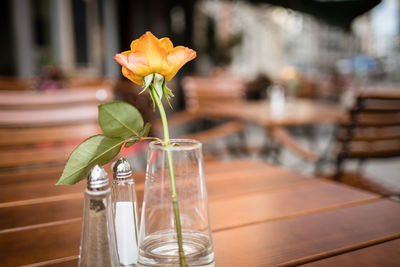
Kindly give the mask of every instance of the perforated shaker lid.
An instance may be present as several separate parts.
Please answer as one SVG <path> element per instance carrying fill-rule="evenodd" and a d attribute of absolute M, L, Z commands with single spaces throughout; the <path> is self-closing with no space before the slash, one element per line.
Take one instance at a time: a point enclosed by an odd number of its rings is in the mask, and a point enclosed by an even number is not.
<path fill-rule="evenodd" d="M 90 190 L 99 191 L 104 190 L 108 188 L 109 181 L 107 172 L 101 167 L 99 165 L 95 165 L 91 170 L 88 176 L 87 181 L 87 188 Z"/>
<path fill-rule="evenodd" d="M 125 158 L 121 157 L 115 163 L 113 169 L 113 176 L 114 180 L 121 180 L 132 179 L 132 169 L 130 164 Z"/>

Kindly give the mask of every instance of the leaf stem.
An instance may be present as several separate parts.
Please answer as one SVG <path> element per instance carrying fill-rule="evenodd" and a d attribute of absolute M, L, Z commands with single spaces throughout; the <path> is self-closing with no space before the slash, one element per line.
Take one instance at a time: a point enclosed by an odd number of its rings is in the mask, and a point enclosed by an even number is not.
<path fill-rule="evenodd" d="M 161 143 L 163 143 L 163 142 L 160 138 L 154 137 L 145 137 L 141 136 L 138 138 L 142 141 L 143 140 L 153 140 L 157 141 Z"/>
<path fill-rule="evenodd" d="M 165 111 L 160 98 L 156 93 L 154 99 L 159 110 L 162 122 L 164 135 L 164 142 L 161 142 L 162 145 L 167 147 L 167 158 L 171 182 L 172 200 L 176 227 L 179 255 L 180 263 L 181 267 L 186 267 L 186 262 L 183 247 L 183 242 L 181 225 L 179 207 L 176 185 L 174 170 L 173 166 L 172 155 L 170 148 L 170 142 L 168 125 Z M 150 90 L 155 90 L 155 89 L 152 83 Z"/>

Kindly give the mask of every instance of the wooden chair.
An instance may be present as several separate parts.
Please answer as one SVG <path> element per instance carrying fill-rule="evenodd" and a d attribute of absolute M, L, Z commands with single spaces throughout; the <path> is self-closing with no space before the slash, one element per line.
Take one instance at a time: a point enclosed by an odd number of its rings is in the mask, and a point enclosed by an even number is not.
<path fill-rule="evenodd" d="M 190 112 L 195 112 L 200 110 L 210 104 L 217 103 L 225 103 L 228 105 L 234 105 L 234 104 L 244 100 L 245 96 L 245 91 L 244 84 L 242 81 L 234 79 L 229 79 L 225 77 L 215 77 L 211 78 L 197 77 L 185 77 L 182 82 L 182 85 L 185 99 L 186 109 Z"/>
<path fill-rule="evenodd" d="M 238 149 L 228 145 L 224 148 L 213 148 L 212 145 L 216 140 L 238 135 L 240 139 L 239 143 L 243 143 L 243 134 L 246 126 L 240 121 L 226 121 L 210 117 L 203 114 L 201 111 L 209 105 L 215 103 L 224 103 L 227 105 L 234 105 L 239 102 L 244 100 L 244 83 L 238 80 L 228 79 L 225 77 L 199 77 L 187 76 L 182 81 L 182 85 L 184 96 L 186 109 L 184 111 L 175 113 L 168 117 L 169 127 L 179 134 L 173 134 L 173 137 L 198 139 L 208 147 L 204 150 L 211 152 L 207 154 L 217 154 L 222 155 L 221 150 L 229 150 L 229 152 L 239 151 L 243 151 L 242 146 Z M 154 131 L 158 136 L 162 136 L 160 121 L 156 121 L 153 126 Z M 183 131 L 179 128 L 184 128 Z"/>
<path fill-rule="evenodd" d="M 48 108 L 70 107 L 74 106 L 95 104 L 96 105 L 100 103 L 109 101 L 113 99 L 113 94 L 110 87 L 80 87 L 82 88 L 64 89 L 50 92 L 28 91 L 0 91 L 0 110 L 10 109 L 29 110 L 35 109 L 37 110 L 41 110 Z"/>
<path fill-rule="evenodd" d="M 60 173 L 70 153 L 79 143 L 90 136 L 101 133 L 97 120 L 98 114 L 97 105 L 103 101 L 109 100 L 112 96 L 111 94 L 101 100 L 96 97 L 96 91 L 80 91 L 72 92 L 67 90 L 52 93 L 20 92 L 8 92 L 9 103 L 0 100 L 0 183 L 17 182 L 19 178 L 9 178 L 13 177 L 23 177 L 28 180 L 29 175 L 20 175 L 25 173 L 45 171 L 49 168 Z"/>
<path fill-rule="evenodd" d="M 327 162 L 332 162 L 335 166 L 335 171 L 332 179 L 385 195 L 391 195 L 400 194 L 392 189 L 378 183 L 359 173 L 350 173 L 344 170 L 344 163 L 349 160 L 359 160 L 360 167 L 365 161 L 373 159 L 384 159 L 400 156 L 400 94 L 396 92 L 392 93 L 377 92 L 379 93 L 363 92 L 357 98 L 354 107 L 349 110 L 347 119 L 337 125 L 336 139 L 333 149 L 332 154 L 327 157 L 302 146 L 291 138 L 281 133 L 277 133 L 278 139 L 287 144 L 292 145 L 291 150 L 306 160 L 315 163 L 317 175 L 321 173 L 322 166 Z M 286 141 L 284 137 L 288 137 Z"/>
<path fill-rule="evenodd" d="M 38 167 L 43 168 L 47 166 L 63 165 L 75 146 L 88 137 L 100 133 L 97 123 L 86 124 L 76 124 L 25 128 L 21 129 L 8 127 L 0 128 L 0 172 L 10 172 Z"/>
<path fill-rule="evenodd" d="M 32 79 L 23 79 L 12 77 L 0 76 L 0 91 L 2 90 L 15 91 L 23 91 L 32 90 L 34 86 L 34 80 Z"/>
<path fill-rule="evenodd" d="M 400 95 L 384 94 L 364 94 L 358 95 L 355 105 L 349 112 L 349 120 L 339 126 L 337 138 L 338 145 L 336 153 L 336 171 L 334 177 L 336 180 L 340 180 L 343 173 L 343 164 L 346 160 L 351 159 L 359 160 L 361 165 L 365 161 L 371 159 L 382 159 L 396 157 L 400 157 Z"/>

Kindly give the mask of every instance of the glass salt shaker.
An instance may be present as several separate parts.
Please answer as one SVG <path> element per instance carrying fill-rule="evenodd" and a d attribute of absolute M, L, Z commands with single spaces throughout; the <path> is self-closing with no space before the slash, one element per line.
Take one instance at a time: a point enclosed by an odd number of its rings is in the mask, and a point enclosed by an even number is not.
<path fill-rule="evenodd" d="M 80 249 L 79 260 L 79 266 L 84 267 L 94 266 L 98 267 L 102 266 L 107 267 L 116 267 L 120 266 L 118 255 L 112 211 L 111 190 L 108 186 L 109 182 L 108 176 L 104 169 L 97 165 L 91 170 L 91 171 L 87 179 L 87 187 L 85 191 L 82 224 L 82 229 Z"/>
<path fill-rule="evenodd" d="M 112 182 L 113 186 L 113 196 L 114 218 L 118 249 L 121 266 L 136 266 L 137 262 L 138 246 L 137 244 L 138 240 L 138 225 L 137 204 L 137 200 L 135 184 L 132 174 L 132 169 L 128 161 L 121 157 L 114 165 L 113 170 L 114 174 Z"/>

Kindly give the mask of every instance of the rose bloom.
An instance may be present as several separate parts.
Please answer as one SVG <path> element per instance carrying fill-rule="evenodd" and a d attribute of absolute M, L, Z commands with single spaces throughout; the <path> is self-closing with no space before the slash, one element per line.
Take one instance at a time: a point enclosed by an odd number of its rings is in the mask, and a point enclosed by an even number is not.
<path fill-rule="evenodd" d="M 114 58 L 122 67 L 122 74 L 131 81 L 139 85 L 143 85 L 143 78 L 148 75 L 153 73 L 157 73 L 163 76 L 168 81 L 172 79 L 183 65 L 196 57 L 196 52 L 190 48 L 179 46 L 174 47 L 169 38 L 165 38 L 157 39 L 151 32 L 147 32 L 136 40 L 132 41 L 131 46 L 131 50 L 123 52 L 114 56 Z"/>

